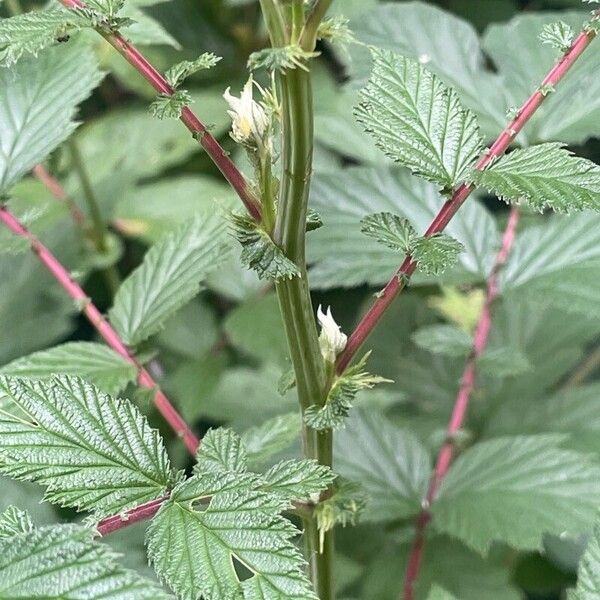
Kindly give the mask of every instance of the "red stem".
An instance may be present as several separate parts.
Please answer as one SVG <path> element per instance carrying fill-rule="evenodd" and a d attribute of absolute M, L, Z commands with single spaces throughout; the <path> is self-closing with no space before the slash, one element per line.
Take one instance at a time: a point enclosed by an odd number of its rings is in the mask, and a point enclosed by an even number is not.
<path fill-rule="evenodd" d="M 230 158 L 228 153 L 210 133 L 206 127 L 189 107 L 184 107 L 181 112 L 180 119 L 204 149 L 239 196 L 249 213 L 255 220 L 260 221 L 261 217 L 260 203 L 250 189 L 244 176 Z M 140 73 L 159 94 L 172 95 L 174 90 L 159 71 L 127 40 L 118 32 L 98 32 Z M 85 3 L 80 0 L 60 0 L 62 4 L 71 9 L 85 7 Z"/>
<path fill-rule="evenodd" d="M 116 515 L 108 517 L 100 521 L 96 526 L 97 532 L 102 536 L 109 534 L 144 520 L 150 519 L 155 516 L 160 508 L 169 498 L 169 496 L 164 496 L 138 506 L 121 515 Z"/>
<path fill-rule="evenodd" d="M 556 87 L 577 60 L 584 52 L 596 36 L 596 32 L 591 29 L 581 33 L 561 59 L 544 79 L 540 87 L 522 106 L 517 115 L 489 149 L 485 151 L 475 168 L 481 171 L 485 169 L 495 160 L 504 154 L 516 137 L 545 100 L 549 89 Z M 349 338 L 346 348 L 339 358 L 337 368 L 339 373 L 343 372 L 398 294 L 405 288 L 409 278 L 414 273 L 417 264 L 408 256 L 365 315 Z M 474 185 L 462 184 L 443 206 L 426 231 L 425 236 L 432 236 L 443 231 L 462 205 L 474 190 Z"/>
<path fill-rule="evenodd" d="M 90 300 L 81 287 L 72 278 L 64 267 L 49 250 L 30 232 L 17 219 L 5 206 L 0 205 L 0 220 L 11 232 L 27 240 L 40 261 L 50 272 L 67 293 L 76 303 L 81 304 L 82 310 L 88 319 L 108 345 L 135 367 L 138 372 L 138 382 L 141 386 L 154 391 L 154 401 L 159 411 L 171 427 L 183 441 L 187 448 L 192 454 L 196 452 L 199 442 L 195 435 L 176 410 L 143 365 L 139 362 L 122 341 L 117 333 Z"/>
<path fill-rule="evenodd" d="M 406 572 L 404 587 L 404 600 L 413 600 L 415 583 L 419 574 L 425 543 L 425 532 L 431 517 L 430 508 L 454 457 L 455 451 L 455 437 L 463 425 L 476 380 L 476 370 L 477 360 L 482 354 L 487 346 L 492 322 L 492 307 L 499 294 L 498 285 L 499 273 L 506 262 L 514 243 L 520 213 L 518 207 L 512 207 L 502 239 L 502 243 L 487 283 L 486 299 L 475 332 L 472 352 L 467 361 L 447 431 L 446 441 L 439 452 L 434 473 L 431 480 L 423 508 L 416 521 L 416 530 Z"/>
<path fill-rule="evenodd" d="M 46 169 L 43 165 L 39 164 L 32 169 L 34 175 L 49 191 L 55 198 L 66 205 L 75 224 L 81 228 L 85 227 L 86 218 L 84 214 L 70 198 L 58 180 L 55 179 Z"/>

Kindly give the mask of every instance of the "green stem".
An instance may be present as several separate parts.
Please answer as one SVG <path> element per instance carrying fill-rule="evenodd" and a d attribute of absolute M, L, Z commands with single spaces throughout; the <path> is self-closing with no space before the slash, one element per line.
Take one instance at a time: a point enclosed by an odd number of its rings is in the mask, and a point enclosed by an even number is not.
<path fill-rule="evenodd" d="M 275 210 L 274 199 L 273 180 L 270 155 L 260 159 L 260 176 L 261 188 L 262 210 L 262 223 L 266 231 L 271 233 L 275 223 Z"/>
<path fill-rule="evenodd" d="M 306 23 L 301 38 L 301 44 L 302 48 L 308 51 L 313 51 L 316 45 L 318 28 L 334 0 L 317 0 L 311 12 L 306 20 Z"/>
<path fill-rule="evenodd" d="M 261 9 L 270 35 L 273 46 L 286 46 L 286 33 L 284 20 L 281 12 L 276 0 L 260 0 Z"/>
<path fill-rule="evenodd" d="M 291 39 L 292 43 L 296 43 L 299 41 L 304 24 L 305 17 L 304 16 L 304 4 L 303 0 L 293 0 L 291 11 L 291 18 L 292 28 Z"/>
<path fill-rule="evenodd" d="M 283 169 L 274 240 L 300 269 L 301 277 L 278 282 L 276 287 L 295 373 L 299 401 L 303 411 L 311 405 L 323 405 L 326 395 L 326 377 L 308 285 L 305 254 L 306 221 L 312 164 L 313 142 L 313 105 L 310 73 L 300 69 L 293 69 L 279 76 L 282 91 Z M 305 539 L 312 580 L 320 600 L 333 600 L 333 532 L 326 534 L 322 551 L 320 547 L 317 526 L 314 519 L 309 518 L 305 520 L 306 528 Z M 306 457 L 315 459 L 321 464 L 332 466 L 332 435 L 330 431 L 319 433 L 305 426 L 303 431 Z"/>
<path fill-rule="evenodd" d="M 72 165 L 79 179 L 92 223 L 91 236 L 98 253 L 105 254 L 109 251 L 108 232 L 106 224 L 102 216 L 99 205 L 77 144 L 72 137 L 68 143 L 72 161 Z M 118 290 L 120 283 L 120 278 L 115 266 L 111 265 L 103 270 L 106 281 L 113 295 Z"/>

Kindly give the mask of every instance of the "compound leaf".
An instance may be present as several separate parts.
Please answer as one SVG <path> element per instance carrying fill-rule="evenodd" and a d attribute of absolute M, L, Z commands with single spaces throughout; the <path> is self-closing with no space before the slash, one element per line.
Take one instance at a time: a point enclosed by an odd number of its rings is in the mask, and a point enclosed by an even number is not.
<path fill-rule="evenodd" d="M 150 428 L 146 420 L 135 406 L 129 402 L 113 399 L 79 378 L 70 376 L 56 376 L 49 380 L 31 381 L 2 375 L 0 379 L 0 391 L 10 398 L 16 407 L 12 414 L 0 412 L 0 472 L 18 479 L 38 482 L 47 487 L 46 500 L 81 510 L 93 510 L 97 517 L 117 512 L 160 496 L 170 487 L 173 478 L 168 458 L 158 432 Z"/>

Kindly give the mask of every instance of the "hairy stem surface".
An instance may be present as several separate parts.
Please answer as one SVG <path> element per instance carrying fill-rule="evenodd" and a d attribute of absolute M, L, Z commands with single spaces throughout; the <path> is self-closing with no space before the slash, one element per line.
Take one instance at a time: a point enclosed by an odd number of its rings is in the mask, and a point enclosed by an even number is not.
<path fill-rule="evenodd" d="M 520 216 L 518 207 L 512 207 L 500 248 L 491 273 L 488 279 L 485 302 L 475 332 L 472 351 L 467 360 L 459 389 L 447 431 L 446 441 L 439 452 L 434 473 L 429 486 L 424 507 L 417 519 L 414 538 L 406 572 L 403 596 L 404 600 L 414 600 L 414 587 L 420 571 L 425 543 L 426 528 L 431 519 L 430 508 L 455 455 L 455 437 L 463 426 L 476 380 L 476 368 L 477 360 L 486 349 L 492 324 L 492 313 L 493 305 L 499 294 L 498 281 L 500 272 L 507 260 L 514 243 L 517 228 Z"/>
<path fill-rule="evenodd" d="M 582 32 L 559 61 L 548 74 L 534 94 L 522 106 L 517 115 L 488 150 L 486 150 L 474 168 L 484 170 L 495 160 L 505 153 L 516 137 L 542 104 L 548 95 L 545 90 L 555 88 L 565 76 L 574 64 L 585 51 L 596 36 L 596 32 L 592 29 Z M 417 266 L 411 257 L 407 257 L 355 329 L 349 339 L 345 350 L 338 360 L 338 372 L 343 372 L 380 320 L 387 309 L 406 286 Z M 443 206 L 426 231 L 425 236 L 431 236 L 443 231 L 462 205 L 475 189 L 472 185 L 462 184 Z"/>
<path fill-rule="evenodd" d="M 166 396 L 159 388 L 156 382 L 145 368 L 128 349 L 112 326 L 107 321 L 78 284 L 74 280 L 66 269 L 57 259 L 4 205 L 0 205 L 0 221 L 14 234 L 26 240 L 40 261 L 80 308 L 89 321 L 109 346 L 137 369 L 139 385 L 153 391 L 155 405 L 166 421 L 182 440 L 191 453 L 195 455 L 199 442 L 190 428 L 179 414 Z"/>
<path fill-rule="evenodd" d="M 325 375 L 307 279 L 305 251 L 306 220 L 312 163 L 313 141 L 313 111 L 310 73 L 298 68 L 279 76 L 282 90 L 283 171 L 274 240 L 300 269 L 302 276 L 278 282 L 276 287 L 295 373 L 299 401 L 303 411 L 312 405 L 322 405 L 325 397 Z M 312 580 L 320 600 L 334 599 L 332 570 L 333 560 L 333 533 L 328 533 L 321 553 L 316 522 L 310 517 L 305 520 L 305 539 Z M 332 435 L 330 431 L 320 433 L 304 426 L 304 444 L 307 457 L 316 459 L 320 464 L 332 466 Z"/>

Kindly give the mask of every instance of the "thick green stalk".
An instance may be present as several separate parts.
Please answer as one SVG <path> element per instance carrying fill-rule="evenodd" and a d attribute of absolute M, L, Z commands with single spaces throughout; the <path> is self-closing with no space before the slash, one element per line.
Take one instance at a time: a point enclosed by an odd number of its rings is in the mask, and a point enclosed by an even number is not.
<path fill-rule="evenodd" d="M 300 69 L 293 69 L 281 75 L 283 144 L 282 153 L 283 170 L 274 239 L 284 252 L 300 269 L 301 277 L 279 282 L 276 287 L 295 373 L 298 397 L 303 411 L 311 405 L 323 405 L 326 393 L 326 379 L 323 359 L 321 355 L 307 278 L 305 251 L 306 219 L 312 167 L 313 141 L 313 105 L 310 73 Z M 319 541 L 319 533 L 313 517 L 305 520 L 305 539 L 312 580 L 320 600 L 332 600 L 334 596 L 332 571 L 333 567 L 333 533 L 326 534 L 322 550 Z M 316 459 L 319 463 L 332 466 L 332 435 L 330 431 L 319 433 L 304 426 L 304 444 L 307 457 Z"/>
<path fill-rule="evenodd" d="M 84 198 L 86 202 L 92 223 L 91 236 L 97 251 L 102 254 L 106 254 L 109 250 L 108 233 L 107 227 L 101 213 L 99 205 L 77 144 L 72 137 L 68 143 L 72 161 L 73 168 L 77 175 L 80 182 Z M 106 281 L 113 295 L 118 290 L 120 283 L 120 277 L 114 265 L 104 268 L 103 270 Z"/>

